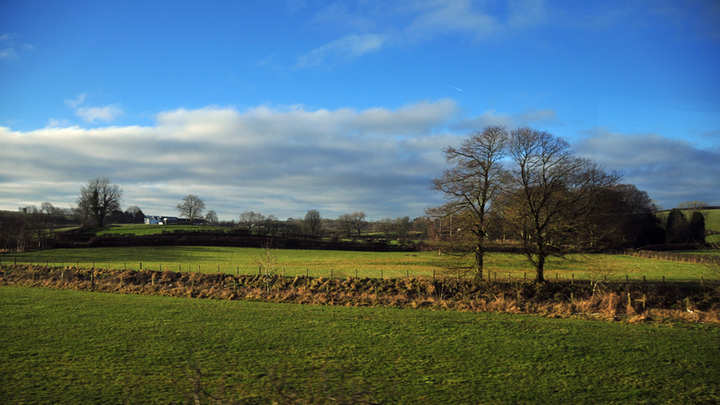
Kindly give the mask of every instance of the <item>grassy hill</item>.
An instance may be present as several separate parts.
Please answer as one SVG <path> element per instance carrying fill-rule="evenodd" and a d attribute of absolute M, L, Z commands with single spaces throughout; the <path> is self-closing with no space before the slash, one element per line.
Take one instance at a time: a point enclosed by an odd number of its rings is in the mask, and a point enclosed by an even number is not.
<path fill-rule="evenodd" d="M 214 226 L 180 225 L 156 225 L 134 224 L 128 224 L 126 225 L 113 225 L 101 228 L 92 229 L 88 231 L 96 236 L 108 236 L 131 235 L 139 236 L 160 234 L 164 232 L 187 231 L 227 232 L 233 228 Z"/>

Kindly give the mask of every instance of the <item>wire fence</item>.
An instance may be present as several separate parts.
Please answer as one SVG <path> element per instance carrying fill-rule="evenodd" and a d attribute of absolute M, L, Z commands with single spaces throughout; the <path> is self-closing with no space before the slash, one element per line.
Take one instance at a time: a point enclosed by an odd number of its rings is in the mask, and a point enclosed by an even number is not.
<path fill-rule="evenodd" d="M 187 273 L 209 273 L 250 276 L 255 275 L 268 275 L 288 277 L 321 277 L 333 279 L 359 278 L 387 278 L 391 279 L 412 278 L 444 278 L 471 279 L 477 277 L 465 269 L 431 268 L 417 268 L 409 269 L 395 268 L 365 269 L 293 267 L 281 267 L 264 268 L 260 266 L 236 265 L 225 263 L 202 263 L 115 261 L 75 261 L 0 257 L 0 266 L 17 265 L 43 266 L 57 268 L 73 267 L 79 269 L 149 271 Z M 695 276 L 685 277 L 658 275 L 645 275 L 634 273 L 579 271 L 546 271 L 544 275 L 545 281 L 552 282 L 587 283 L 608 282 L 643 283 L 698 282 L 703 283 L 720 281 L 718 277 Z M 482 280 L 489 282 L 516 283 L 535 282 L 536 272 L 522 270 L 508 271 L 491 270 L 484 271 Z M 668 260 L 664 257 L 670 257 L 681 263 L 678 256 L 666 255 L 662 252 L 658 255 L 645 253 L 625 255 L 650 259 Z M 700 261 L 684 261 L 688 263 L 708 263 Z"/>

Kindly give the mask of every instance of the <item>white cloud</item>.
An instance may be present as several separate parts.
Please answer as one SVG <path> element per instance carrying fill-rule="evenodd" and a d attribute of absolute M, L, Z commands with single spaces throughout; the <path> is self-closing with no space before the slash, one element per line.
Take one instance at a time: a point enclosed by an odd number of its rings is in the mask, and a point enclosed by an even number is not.
<path fill-rule="evenodd" d="M 19 44 L 14 41 L 14 37 L 9 34 L 3 34 L 0 38 L 0 42 L 5 42 L 9 47 L 0 50 L 0 60 L 6 60 L 6 61 L 19 59 L 20 55 L 16 49 L 16 48 L 20 50 L 20 54 L 24 50 L 35 50 L 34 46 L 27 44 Z"/>
<path fill-rule="evenodd" d="M 657 134 L 628 134 L 614 133 L 602 128 L 597 128 L 588 132 L 587 137 L 577 143 L 576 148 L 579 154 L 589 157 L 609 169 L 620 170 L 625 173 L 625 182 L 636 185 L 640 189 L 648 192 L 651 198 L 658 200 L 664 206 L 670 208 L 683 201 L 698 200 L 714 205 L 720 204 L 720 148 L 700 148 L 686 141 L 668 138 Z"/>
<path fill-rule="evenodd" d="M 19 58 L 18 54 L 17 53 L 14 48 L 8 48 L 0 50 L 0 59 L 5 60 L 14 60 Z"/>
<path fill-rule="evenodd" d="M 88 123 L 95 123 L 96 121 L 111 122 L 124 114 L 123 110 L 116 106 L 112 105 L 111 106 L 99 107 L 81 107 L 76 109 L 76 114 Z"/>
<path fill-rule="evenodd" d="M 533 27 L 546 22 L 547 14 L 544 0 L 507 0 L 507 9 L 493 8 L 493 3 L 480 3 L 467 0 L 429 0 L 412 2 L 417 13 L 412 22 L 404 31 L 412 38 L 421 39 L 431 38 L 442 34 L 457 33 L 471 35 L 476 42 L 510 35 L 517 31 Z"/>
<path fill-rule="evenodd" d="M 455 32 L 474 34 L 475 39 L 483 39 L 494 35 L 503 29 L 503 25 L 499 21 L 497 17 L 476 8 L 472 1 L 466 0 L 444 0 L 442 1 L 432 1 L 418 2 L 416 6 L 419 12 L 410 25 L 406 28 L 406 32 L 411 38 L 420 39 L 431 38 L 439 34 L 445 34 Z"/>
<path fill-rule="evenodd" d="M 441 197 L 428 190 L 429 181 L 446 169 L 442 148 L 459 144 L 469 131 L 496 124 L 512 127 L 529 118 L 541 122 L 557 119 L 553 110 L 534 110 L 511 114 L 488 111 L 471 120 L 476 126 L 469 128 L 454 125 L 461 117 L 461 111 L 451 99 L 411 104 L 396 109 L 374 108 L 356 110 L 348 108 L 311 110 L 301 106 L 279 107 L 259 106 L 243 110 L 213 106 L 195 110 L 179 109 L 157 114 L 155 125 L 89 128 L 63 126 L 62 122 L 35 131 L 19 132 L 0 126 L 0 190 L 0 207 L 6 209 L 49 201 L 58 206 L 72 205 L 81 186 L 91 177 L 108 177 L 125 189 L 126 204 L 140 206 L 146 213 L 171 214 L 181 198 L 189 193 L 200 195 L 222 218 L 232 219 L 248 209 L 282 217 L 301 217 L 309 209 L 318 209 L 328 219 L 346 212 L 365 211 L 371 219 L 421 215 L 424 208 L 440 203 Z M 687 200 L 704 200 L 711 204 L 719 204 L 717 192 L 720 187 L 720 150 L 699 148 L 689 143 L 651 134 L 619 134 L 596 128 L 575 146 L 579 154 L 592 158 L 608 168 L 626 172 L 625 182 L 634 184 L 668 207 Z"/>
<path fill-rule="evenodd" d="M 75 114 L 81 118 L 86 122 L 91 123 L 95 123 L 96 121 L 100 121 L 109 123 L 124 115 L 124 111 L 119 107 L 115 105 L 100 107 L 87 107 L 83 106 L 87 97 L 87 93 L 81 93 L 75 100 L 67 99 L 64 101 L 66 105 L 74 109 L 75 109 Z"/>
<path fill-rule="evenodd" d="M 351 6 L 345 3 L 334 3 L 321 9 L 313 18 L 313 25 L 329 27 L 339 32 L 351 32 L 329 42 L 299 57 L 295 67 L 308 67 L 321 65 L 342 63 L 389 46 L 394 46 L 428 40 L 441 35 L 456 34 L 471 36 L 476 42 L 508 36 L 518 31 L 531 28 L 547 21 L 544 0 L 509 0 L 506 10 L 501 7 L 495 9 L 492 4 L 474 2 L 470 0 L 410 0 L 412 1 L 383 3 L 369 2 L 360 2 Z"/>
<path fill-rule="evenodd" d="M 393 110 L 376 108 L 358 111 L 353 109 L 309 110 L 301 106 L 283 108 L 257 107 L 242 111 L 231 108 L 211 107 L 195 110 L 180 109 L 157 114 L 155 125 L 99 128 L 52 127 L 26 132 L 14 132 L 7 128 L 0 128 L 4 146 L 0 152 L 0 189 L 13 191 L 13 185 L 24 184 L 22 191 L 2 193 L 0 206 L 15 207 L 20 200 L 55 201 L 65 198 L 70 205 L 81 184 L 93 177 L 107 176 L 125 190 L 127 205 L 138 204 L 145 212 L 172 213 L 179 199 L 191 192 L 204 198 L 209 207 L 226 218 L 235 218 L 242 212 L 250 209 L 280 216 L 301 216 L 310 208 L 320 209 L 327 218 L 363 209 L 372 218 L 405 215 L 421 215 L 423 208 L 438 202 L 426 185 L 443 167 L 442 148 L 458 141 L 457 137 L 442 130 L 459 110 L 450 99 L 409 105 Z M 67 190 L 47 186 L 48 182 L 71 184 Z"/>
<path fill-rule="evenodd" d="M 464 120 L 453 126 L 454 129 L 473 131 L 492 125 L 497 125 L 504 126 L 511 130 L 523 126 L 531 126 L 541 124 L 546 124 L 556 122 L 558 118 L 557 114 L 554 110 L 546 109 L 541 110 L 526 110 L 520 113 L 514 114 L 498 113 L 493 110 L 488 110 L 473 118 Z"/>
<path fill-rule="evenodd" d="M 83 104 L 87 95 L 87 93 L 83 93 L 79 95 L 78 96 L 75 100 L 71 100 L 67 99 L 63 102 L 67 105 L 72 108 L 75 108 Z"/>
<path fill-rule="evenodd" d="M 535 26 L 545 22 L 546 20 L 546 12 L 544 0 L 511 0 L 508 4 L 510 10 L 508 18 L 508 26 L 517 29 Z"/>
<path fill-rule="evenodd" d="M 299 57 L 297 63 L 296 67 L 304 67 L 315 66 L 323 64 L 326 60 L 331 59 L 333 63 L 342 62 L 358 57 L 367 53 L 379 50 L 386 39 L 385 35 L 373 34 L 369 34 L 357 35 L 354 34 L 345 36 L 317 48 Z"/>

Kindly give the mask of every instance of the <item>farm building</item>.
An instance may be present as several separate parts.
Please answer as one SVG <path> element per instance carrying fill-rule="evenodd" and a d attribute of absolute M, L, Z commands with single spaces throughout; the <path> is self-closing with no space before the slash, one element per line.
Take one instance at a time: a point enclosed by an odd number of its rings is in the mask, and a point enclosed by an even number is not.
<path fill-rule="evenodd" d="M 200 225 L 204 224 L 205 221 L 201 219 L 197 219 L 194 223 L 191 223 L 189 219 L 175 217 L 159 216 L 146 215 L 144 223 L 150 225 L 187 225 L 191 224 Z"/>

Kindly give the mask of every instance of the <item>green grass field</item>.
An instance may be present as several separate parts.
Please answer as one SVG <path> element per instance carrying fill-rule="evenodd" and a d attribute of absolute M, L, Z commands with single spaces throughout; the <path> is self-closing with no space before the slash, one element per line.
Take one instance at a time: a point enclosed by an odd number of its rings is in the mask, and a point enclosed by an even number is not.
<path fill-rule="evenodd" d="M 720 328 L 697 324 L 629 324 L 496 314 L 352 307 L 326 307 L 95 293 L 34 288 L 0 287 L 0 397 L 6 403 L 196 403 L 268 404 L 273 403 L 349 403 L 352 398 L 387 404 L 568 403 L 717 403 L 720 399 Z"/>
<path fill-rule="evenodd" d="M 160 234 L 164 232 L 187 231 L 220 232 L 225 232 L 232 231 L 232 228 L 215 226 L 178 225 L 170 225 L 166 226 L 156 225 L 134 224 L 129 224 L 125 225 L 113 225 L 87 231 L 97 236 L 137 235 L 136 236 Z"/>
<path fill-rule="evenodd" d="M 259 266 L 257 262 L 264 249 L 220 247 L 166 247 L 135 247 L 56 249 L 19 254 L 10 253 L 0 254 L 0 260 L 3 264 L 20 263 L 26 264 L 31 263 L 40 264 L 121 269 L 139 269 L 160 270 L 214 272 L 256 274 Z M 275 273 L 290 276 L 299 275 L 345 277 L 364 277 L 381 277 L 432 276 L 434 270 L 437 275 L 456 276 L 457 272 L 446 268 L 467 263 L 450 256 L 440 256 L 435 252 L 363 252 L 308 250 L 274 250 L 277 258 Z M 673 262 L 612 255 L 578 255 L 561 258 L 552 258 L 546 266 L 546 278 L 550 280 L 571 278 L 588 279 L 592 274 L 606 276 L 609 280 L 630 278 L 636 280 L 645 276 L 647 280 L 692 281 L 717 277 L 711 270 L 699 264 Z M 495 253 L 487 256 L 485 277 L 504 279 L 534 278 L 534 270 L 524 256 L 517 254 Z"/>

